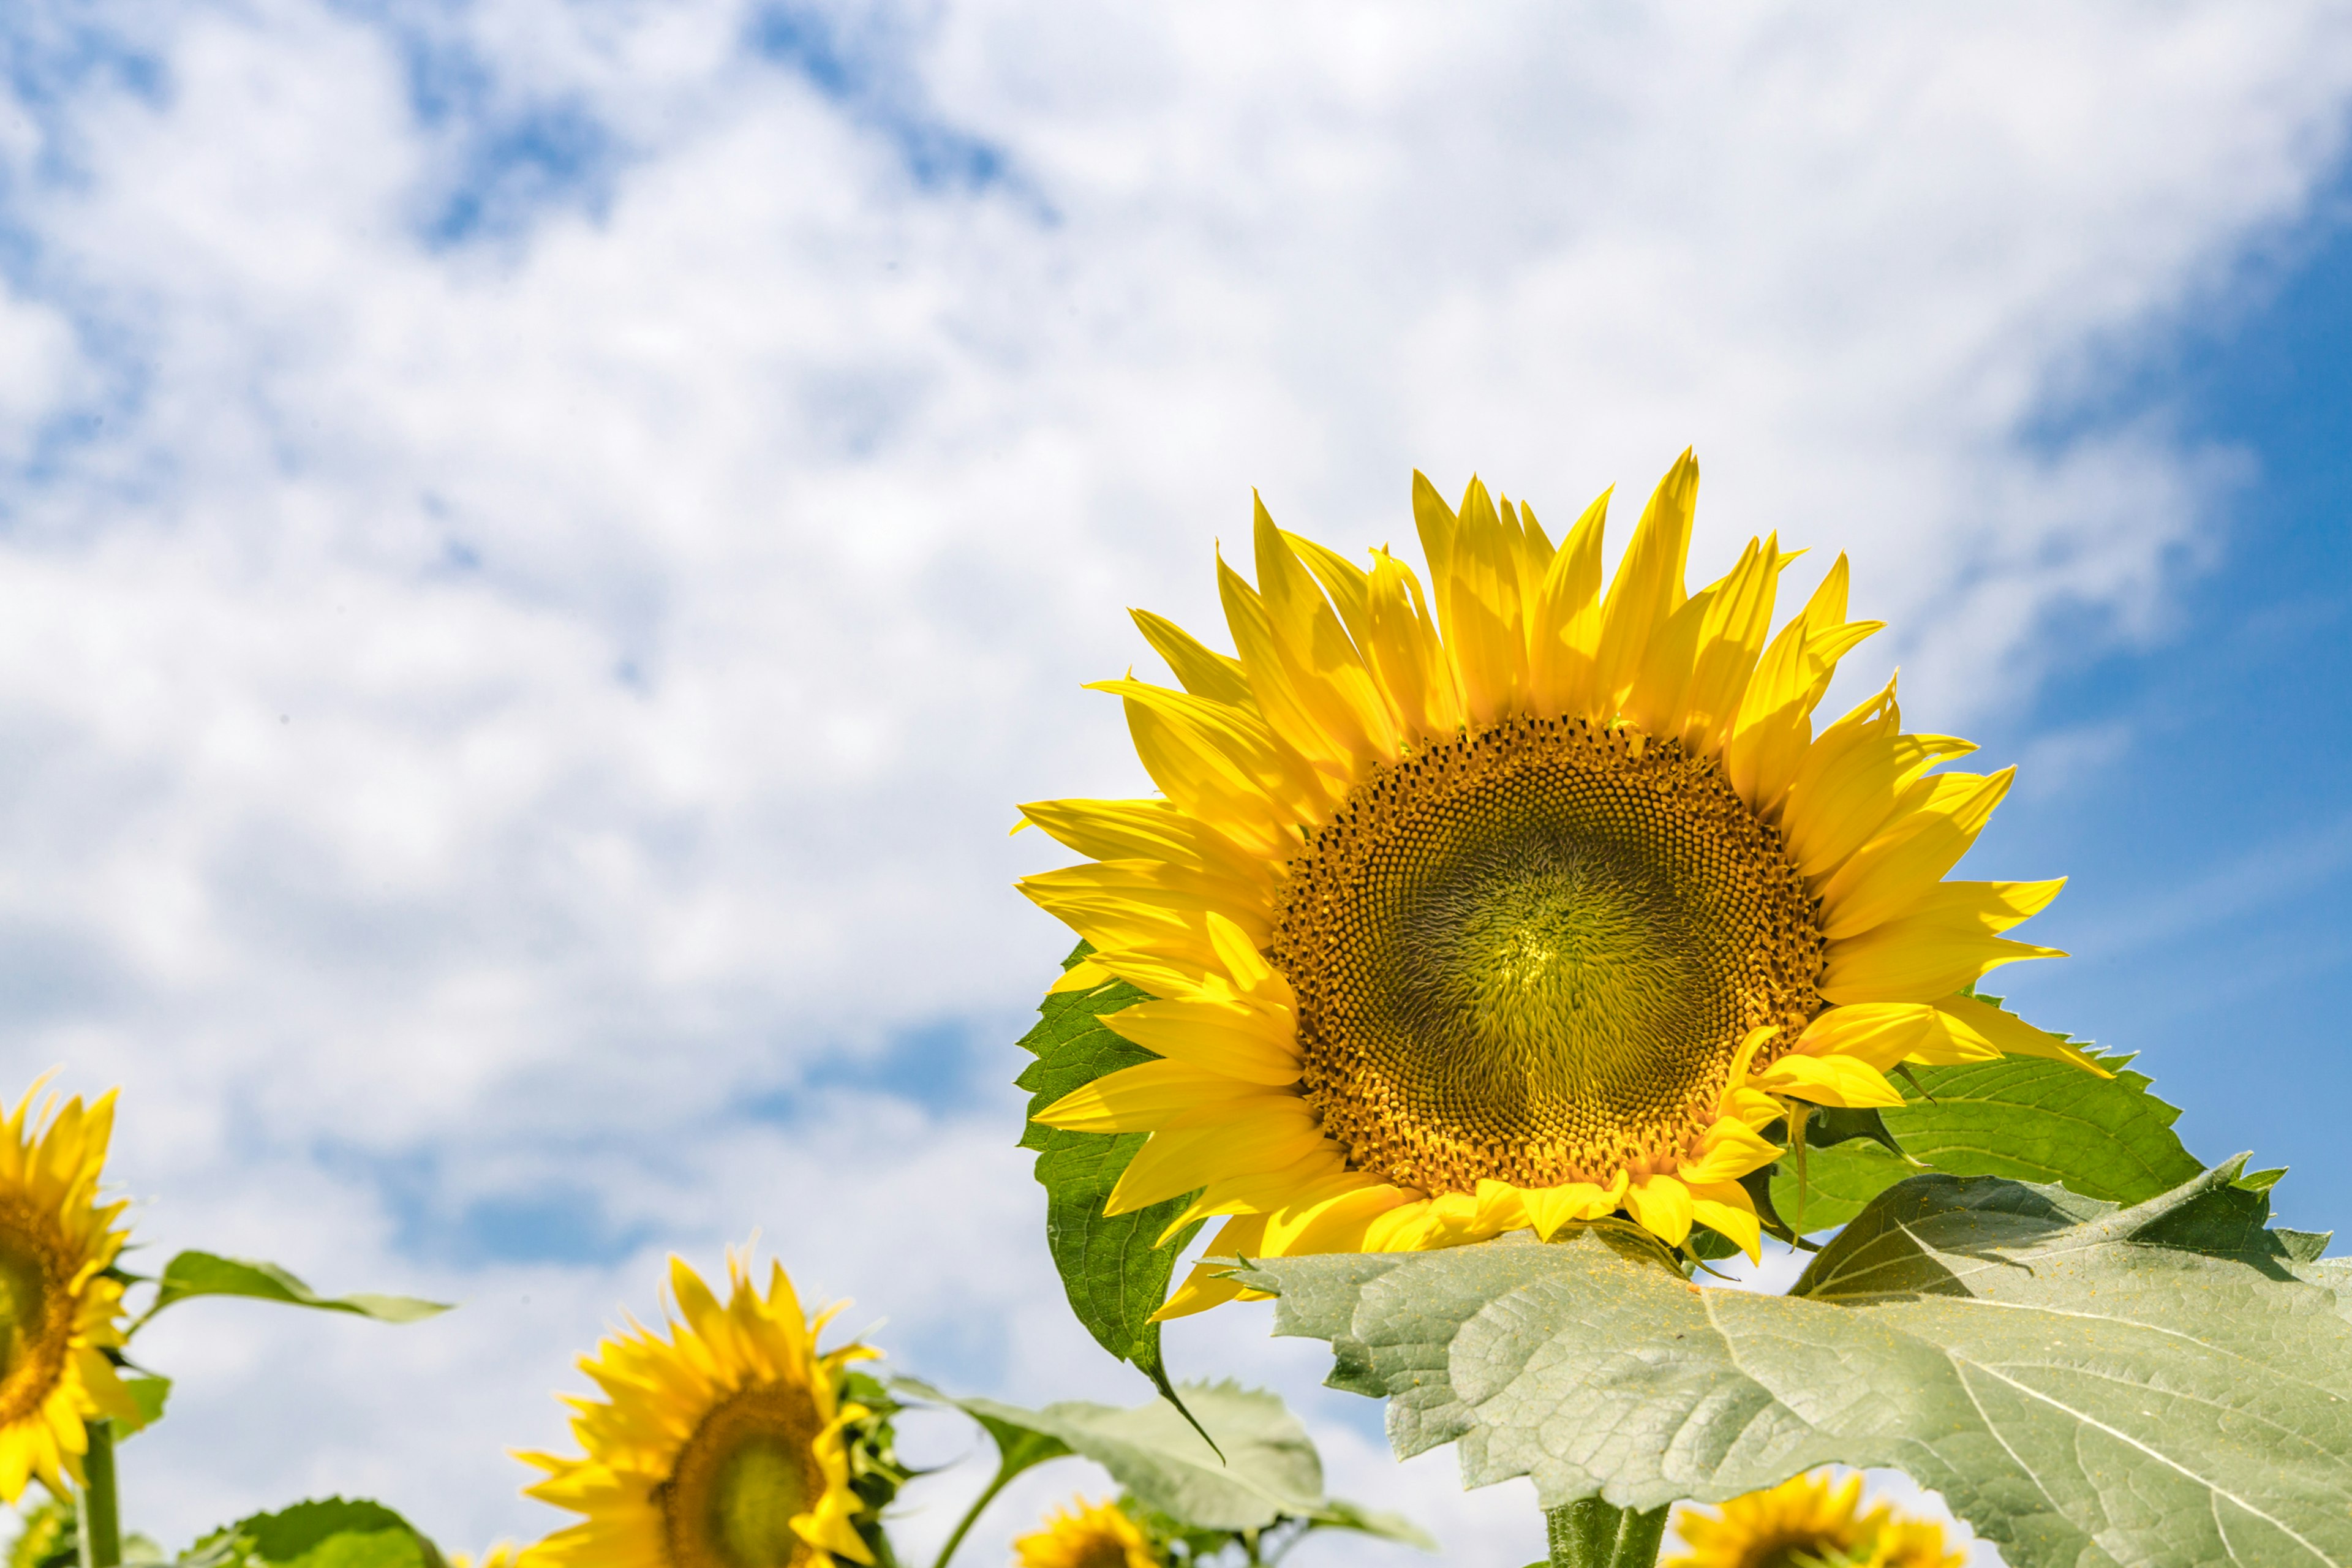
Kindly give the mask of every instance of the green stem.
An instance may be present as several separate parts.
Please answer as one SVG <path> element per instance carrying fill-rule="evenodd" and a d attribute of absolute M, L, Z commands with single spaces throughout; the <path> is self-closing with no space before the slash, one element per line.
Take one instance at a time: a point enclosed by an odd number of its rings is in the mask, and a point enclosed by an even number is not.
<path fill-rule="evenodd" d="M 1617 1509 L 1596 1496 L 1547 1512 L 1550 1568 L 1654 1568 L 1671 1504 L 1645 1512 Z"/>
<path fill-rule="evenodd" d="M 1019 1471 L 1006 1467 L 1001 1469 L 994 1479 L 971 1504 L 942 1547 L 934 1563 L 933 1568 L 945 1568 L 984 1510 Z"/>
<path fill-rule="evenodd" d="M 116 1469 L 111 1421 L 100 1417 L 87 1424 L 88 1449 L 82 1460 L 86 1484 L 77 1497 L 82 1568 L 116 1568 L 121 1559 Z"/>

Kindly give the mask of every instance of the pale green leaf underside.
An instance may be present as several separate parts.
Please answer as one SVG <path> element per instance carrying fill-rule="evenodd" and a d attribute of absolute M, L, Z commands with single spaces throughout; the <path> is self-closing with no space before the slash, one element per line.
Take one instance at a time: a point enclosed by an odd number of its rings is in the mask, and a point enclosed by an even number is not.
<path fill-rule="evenodd" d="M 205 1296 L 242 1297 L 357 1315 L 395 1324 L 415 1321 L 449 1310 L 446 1305 L 403 1296 L 359 1293 L 331 1298 L 321 1296 L 300 1279 L 277 1265 L 253 1260 L 230 1258 L 194 1250 L 175 1255 L 157 1280 L 157 1296 L 139 1321 L 140 1325 L 176 1302 Z"/>
<path fill-rule="evenodd" d="M 1916 1177 L 1884 1193 L 1784 1297 L 1698 1287 L 1591 1232 L 1548 1246 L 1516 1238 L 1436 1253 L 1267 1259 L 1249 1269 L 1251 1284 L 1280 1294 L 1276 1331 L 1331 1342 L 1335 1385 L 1389 1399 L 1390 1436 L 1401 1457 L 1454 1441 L 1472 1486 L 1530 1474 L 1547 1508 L 1594 1495 L 1639 1510 L 1682 1499 L 1718 1502 L 1826 1462 L 1895 1468 L 1937 1491 L 2017 1568 L 2237 1563 L 2352 1564 L 2352 1321 L 2334 1289 L 2348 1280 L 2337 1263 L 2300 1264 L 2263 1225 L 2266 1200 L 2229 1186 L 2232 1163 L 2133 1209 L 1998 1178 Z"/>
<path fill-rule="evenodd" d="M 1320 1461 L 1306 1431 L 1276 1395 L 1228 1383 L 1180 1384 L 1184 1404 L 1215 1438 L 1225 1463 L 1165 1399 L 1129 1408 L 1066 1401 L 1034 1411 L 986 1399 L 950 1399 L 919 1384 L 906 1384 L 915 1393 L 953 1405 L 985 1424 L 1004 1447 L 1003 1429 L 1038 1434 L 1067 1451 L 1097 1461 L 1142 1502 L 1190 1527 L 1218 1531 L 1261 1531 L 1284 1517 L 1311 1519 L 1422 1543 L 1427 1539 L 1402 1522 L 1326 1500 Z"/>

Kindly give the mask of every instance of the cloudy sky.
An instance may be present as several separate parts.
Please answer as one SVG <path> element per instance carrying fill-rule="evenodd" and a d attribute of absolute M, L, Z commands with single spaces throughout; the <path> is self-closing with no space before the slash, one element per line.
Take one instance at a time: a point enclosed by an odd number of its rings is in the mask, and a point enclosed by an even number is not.
<path fill-rule="evenodd" d="M 1007 889 L 1054 847 L 1005 836 L 1016 800 L 1139 788 L 1114 704 L 1077 688 L 1144 658 L 1125 605 L 1212 622 L 1212 543 L 1244 535 L 1253 485 L 1286 525 L 1348 548 L 1409 539 L 1408 476 L 1486 479 L 1563 518 L 1610 482 L 1641 493 L 1685 443 L 1705 464 L 1697 575 L 1755 531 L 1854 556 L 1856 610 L 1895 623 L 1857 664 L 1900 665 L 1914 722 L 1973 734 L 2023 779 L 1970 865 L 1981 875 L 2074 877 L 2037 937 L 2077 952 L 2010 985 L 2042 1022 L 2144 1053 L 2197 1152 L 2295 1166 L 2280 1196 L 2292 1224 L 2352 1223 L 2340 1016 L 2352 1001 L 2346 639 L 2352 632 L 2352 243 L 2344 163 L 2352 22 L 2316 5 L 1743 8 L 743 4 L 743 0 L 26 0 L 0 23 L 0 1078 L 125 1089 L 115 1162 L 146 1241 L 274 1257 L 325 1287 L 410 1289 L 466 1306 L 407 1330 L 211 1303 L 181 1309 L 142 1344 L 180 1383 L 173 1421 L 124 1453 L 130 1521 L 166 1541 L 307 1493 L 380 1494 L 456 1550 L 551 1528 L 505 1448 L 559 1443 L 570 1362 L 625 1310 L 648 1312 L 667 1250 L 707 1265 L 757 1229 L 816 1297 L 852 1296 L 902 1369 L 1019 1399 L 1140 1396 L 1071 1322 L 1044 1258 L 1041 1200 L 1018 1152 L 1013 1037 L 1068 938 Z M 1524 1484 L 1463 1498 L 1444 1454 L 1391 1467 L 1369 1403 L 1318 1389 L 1322 1355 L 1236 1307 L 1171 1336 L 1179 1366 L 1274 1383 L 1309 1414 L 1341 1490 L 1409 1506 L 1466 1563 L 1519 1563 L 1540 1550 Z M 1086 1479 L 1066 1467 L 998 1507 L 971 1562 Z M 935 1542 L 971 1475 L 953 1471 L 906 1533 Z M 914 1441 L 946 1460 L 969 1439 L 936 1422 Z"/>

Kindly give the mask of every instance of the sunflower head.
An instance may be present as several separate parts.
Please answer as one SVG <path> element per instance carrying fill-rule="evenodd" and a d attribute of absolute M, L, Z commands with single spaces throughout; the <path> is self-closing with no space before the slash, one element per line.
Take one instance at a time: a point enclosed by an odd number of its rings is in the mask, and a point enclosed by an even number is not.
<path fill-rule="evenodd" d="M 1940 771 L 1968 742 L 1904 731 L 1893 683 L 1818 731 L 1812 717 L 1841 659 L 1880 625 L 1849 618 L 1843 556 L 1800 610 L 1772 629 L 1786 553 L 1775 537 L 1751 541 L 1725 576 L 1695 593 L 1684 587 L 1697 468 L 1686 453 L 1660 484 L 1604 590 L 1604 495 L 1555 545 L 1532 511 L 1473 482 L 1454 508 L 1417 476 L 1412 504 L 1430 582 L 1381 549 L 1363 565 L 1255 515 L 1255 584 L 1218 563 L 1231 655 L 1144 611 L 1135 619 L 1178 683 L 1112 680 L 1155 798 L 1034 802 L 1023 816 L 1090 861 L 1024 879 L 1024 891 L 1075 928 L 1091 950 L 1056 989 L 1129 984 L 1144 997 L 1104 1021 L 1158 1058 L 1082 1086 L 1037 1117 L 1060 1130 L 1150 1133 L 1109 1199 L 1114 1214 L 1190 1194 L 1171 1235 L 1205 1216 L 1230 1215 L 1211 1258 L 1426 1247 L 1625 1215 L 1675 1247 L 1702 1224 L 1755 1252 L 1759 1221 L 1742 1180 L 1780 1156 L 1766 1130 L 1807 1108 L 1900 1105 L 1888 1068 L 2023 1053 L 2089 1060 L 1969 994 L 1995 965 L 2053 953 L 2001 935 L 2048 902 L 2061 884 L 1948 880 L 2011 777 Z M 1234 1296 L 1212 1261 L 1162 1310 L 1168 1317 Z"/>
<path fill-rule="evenodd" d="M 1902 1519 L 1883 1503 L 1864 1513 L 1859 1510 L 1864 1481 L 1858 1473 L 1834 1482 L 1825 1474 L 1798 1476 L 1776 1487 L 1733 1500 L 1712 1513 L 1685 1510 L 1675 1521 L 1686 1551 L 1665 1561 L 1664 1568 L 1960 1568 L 1967 1555 L 1950 1547 L 1940 1526 L 1930 1521 Z"/>
<path fill-rule="evenodd" d="M 530 1453 L 519 1456 L 548 1474 L 526 1493 L 586 1517 L 522 1552 L 525 1568 L 830 1568 L 836 1557 L 870 1564 L 874 1555 L 860 1534 L 865 1510 L 851 1477 L 851 1453 L 871 1412 L 843 1395 L 851 1363 L 877 1353 L 856 1342 L 820 1354 L 814 1338 L 830 1313 L 808 1320 L 780 1263 L 772 1266 L 764 1290 L 753 1284 L 747 1258 L 729 1257 L 730 1297 L 723 1304 L 683 1260 L 672 1258 L 670 1285 L 677 1310 L 659 1333 L 633 1323 L 579 1363 L 604 1394 L 603 1399 L 572 1399 L 579 1458 Z"/>
<path fill-rule="evenodd" d="M 79 1484 L 89 1420 L 102 1416 L 135 1421 L 139 1413 L 105 1352 L 122 1344 L 121 1282 L 108 1273 L 127 1236 L 114 1227 L 126 1201 L 102 1201 L 99 1192 L 116 1099 L 112 1089 L 86 1108 L 79 1097 L 62 1102 L 35 1086 L 0 1124 L 0 1500 L 14 1505 L 33 1478 L 61 1492 L 67 1480 Z"/>
<path fill-rule="evenodd" d="M 1090 1504 L 1079 1496 L 1067 1508 L 1050 1513 L 1040 1531 L 1017 1538 L 1013 1543 L 1016 1568 L 1160 1568 L 1160 1561 L 1139 1524 L 1112 1500 Z"/>

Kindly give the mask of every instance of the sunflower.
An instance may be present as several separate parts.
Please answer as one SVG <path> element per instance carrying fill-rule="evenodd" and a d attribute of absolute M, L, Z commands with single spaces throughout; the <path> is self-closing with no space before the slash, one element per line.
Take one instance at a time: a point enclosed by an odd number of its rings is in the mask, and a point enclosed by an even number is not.
<path fill-rule="evenodd" d="M 1712 1514 L 1685 1510 L 1675 1521 L 1687 1551 L 1665 1561 L 1664 1568 L 1815 1568 L 1820 1565 L 1878 1568 L 1960 1568 L 1967 1555 L 1949 1547 L 1941 1527 L 1930 1521 L 1901 1519 L 1883 1503 L 1865 1513 L 1858 1512 L 1864 1479 L 1855 1473 L 1836 1483 L 1826 1475 L 1795 1477 L 1779 1486 L 1735 1499 Z"/>
<path fill-rule="evenodd" d="M 86 1109 L 79 1096 L 62 1103 L 51 1093 L 34 1111 L 37 1083 L 0 1125 L 0 1501 L 15 1504 L 34 1478 L 61 1495 L 68 1482 L 80 1484 L 89 1421 L 102 1416 L 136 1421 L 139 1412 L 105 1352 L 122 1344 L 122 1282 L 108 1274 L 127 1237 L 111 1226 L 128 1204 L 100 1201 L 99 1189 L 112 1122 L 116 1092 L 110 1090 Z"/>
<path fill-rule="evenodd" d="M 1018 1538 L 1013 1542 L 1017 1568 L 1158 1568 L 1158 1560 L 1142 1531 L 1114 1501 L 1089 1504 L 1080 1496 L 1069 1507 L 1048 1517 L 1044 1530 Z"/>
<path fill-rule="evenodd" d="M 579 1363 L 606 1399 L 570 1399 L 581 1458 L 530 1452 L 517 1456 L 549 1473 L 526 1494 L 588 1517 L 523 1552 L 523 1568 L 830 1568 L 836 1556 L 868 1564 L 874 1560 L 856 1528 L 860 1505 L 849 1484 L 846 1429 L 867 1413 L 840 1398 L 837 1386 L 848 1363 L 877 1353 L 856 1342 L 820 1355 L 814 1342 L 831 1311 L 809 1321 L 781 1264 L 773 1265 L 764 1295 L 752 1285 L 747 1258 L 730 1254 L 730 1296 L 724 1307 L 684 1260 L 672 1258 L 670 1285 L 679 1315 L 660 1335 L 634 1322 Z"/>
<path fill-rule="evenodd" d="M 1811 718 L 1841 658 L 1882 624 L 1847 619 L 1844 557 L 1775 636 L 1769 626 L 1785 554 L 1775 538 L 1751 541 L 1727 576 L 1693 595 L 1683 586 L 1698 471 L 1687 452 L 1659 484 L 1604 595 L 1603 493 L 1555 548 L 1532 512 L 1472 481 L 1457 510 L 1416 474 L 1412 504 L 1432 584 L 1379 548 L 1365 569 L 1255 514 L 1255 586 L 1219 560 L 1219 593 L 1238 658 L 1219 653 L 1148 611 L 1134 619 L 1181 686 L 1109 680 L 1159 798 L 1036 802 L 1022 816 L 1092 862 L 1025 879 L 1022 889 L 1091 944 L 1057 991 L 1129 982 L 1149 995 L 1104 1022 L 1158 1058 L 1082 1086 L 1037 1117 L 1060 1130 L 1150 1133 L 1108 1200 L 1114 1215 L 1193 1194 L 1170 1230 L 1225 1215 L 1209 1258 L 1424 1248 L 1625 1215 L 1674 1247 L 1704 1224 L 1755 1254 L 1760 1226 L 1741 1179 L 1782 1152 L 1762 1131 L 1801 1108 L 1900 1105 L 1888 1068 L 2021 1054 L 2089 1059 L 1967 992 L 1991 967 L 2054 952 L 2000 935 L 2047 904 L 2063 882 L 1946 881 L 2012 778 L 1936 770 L 1970 744 L 1902 730 L 1894 682 L 1816 734 Z M 1160 1310 L 1172 1318 L 1242 1293 L 1209 1262 Z"/>

